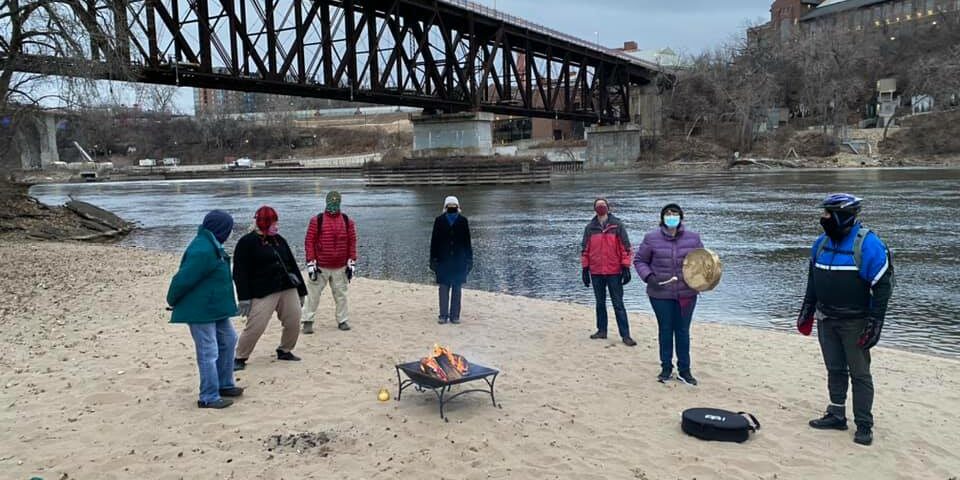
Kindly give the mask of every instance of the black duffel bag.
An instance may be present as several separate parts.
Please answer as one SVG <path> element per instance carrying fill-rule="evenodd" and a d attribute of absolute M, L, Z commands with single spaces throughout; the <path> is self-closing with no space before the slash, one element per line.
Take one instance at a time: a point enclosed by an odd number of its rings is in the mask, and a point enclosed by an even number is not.
<path fill-rule="evenodd" d="M 760 425 L 756 418 L 751 414 L 743 412 L 733 412 L 725 410 L 710 408 L 693 408 L 685 410 L 682 414 L 682 430 L 687 434 L 705 440 L 735 442 L 744 442 L 749 439 L 750 433 L 760 430 Z"/>

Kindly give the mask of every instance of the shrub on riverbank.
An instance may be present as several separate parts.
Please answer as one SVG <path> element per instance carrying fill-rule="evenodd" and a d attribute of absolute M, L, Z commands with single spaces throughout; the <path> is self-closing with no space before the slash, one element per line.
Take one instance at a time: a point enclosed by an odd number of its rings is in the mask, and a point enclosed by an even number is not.
<path fill-rule="evenodd" d="M 960 110 L 947 111 L 917 115 L 905 118 L 900 122 L 902 127 L 889 133 L 887 139 L 880 142 L 880 148 L 884 155 L 900 156 L 909 155 L 960 155 Z"/>

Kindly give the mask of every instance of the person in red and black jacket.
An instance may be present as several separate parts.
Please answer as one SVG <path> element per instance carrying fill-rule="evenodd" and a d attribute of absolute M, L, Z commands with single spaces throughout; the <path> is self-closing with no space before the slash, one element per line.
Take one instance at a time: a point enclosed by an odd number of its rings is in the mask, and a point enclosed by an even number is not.
<path fill-rule="evenodd" d="M 585 286 L 593 286 L 596 300 L 596 316 L 597 332 L 590 336 L 591 339 L 606 339 L 608 322 L 606 304 L 606 296 L 608 290 L 613 305 L 620 335 L 624 344 L 635 347 L 636 343 L 630 336 L 627 313 L 623 301 L 623 286 L 629 283 L 631 279 L 630 269 L 632 258 L 632 250 L 625 225 L 616 217 L 610 213 L 609 202 L 604 198 L 597 198 L 594 203 L 595 216 L 585 229 L 581 247 L 582 280 Z"/>
<path fill-rule="evenodd" d="M 336 305 L 335 316 L 340 330 L 349 331 L 347 297 L 348 283 L 352 278 L 353 266 L 357 259 L 357 237 L 355 223 L 345 214 L 341 213 L 341 193 L 332 190 L 326 197 L 326 206 L 325 211 L 311 219 L 305 239 L 308 278 L 307 285 L 308 294 L 302 315 L 303 333 L 312 334 L 317 307 L 323 290 L 329 283 Z"/>
<path fill-rule="evenodd" d="M 307 292 L 295 258 L 287 242 L 279 233 L 279 218 L 277 212 L 269 206 L 262 206 L 255 214 L 256 228 L 241 238 L 234 249 L 233 277 L 237 295 L 239 314 L 246 318 L 246 325 L 237 343 L 233 370 L 242 370 L 275 311 L 283 327 L 280 344 L 276 351 L 278 360 L 289 361 L 300 361 L 299 357 L 291 353 L 298 340 L 303 298 Z"/>

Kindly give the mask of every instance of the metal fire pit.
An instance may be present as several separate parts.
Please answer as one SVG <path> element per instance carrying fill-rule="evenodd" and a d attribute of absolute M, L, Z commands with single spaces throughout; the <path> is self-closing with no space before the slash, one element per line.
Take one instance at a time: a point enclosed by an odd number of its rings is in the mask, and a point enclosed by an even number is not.
<path fill-rule="evenodd" d="M 430 390 L 438 397 L 440 408 L 440 417 L 445 421 L 450 421 L 444 414 L 445 403 L 467 393 L 478 392 L 489 394 L 495 407 L 502 408 L 496 401 L 494 391 L 494 384 L 499 371 L 495 369 L 472 363 L 469 366 L 469 373 L 456 380 L 444 381 L 421 372 L 419 361 L 396 365 L 398 381 L 398 394 L 395 400 L 400 401 L 403 390 L 413 385 L 417 391 L 422 392 Z M 474 389 L 464 390 L 448 396 L 452 386 L 482 379 L 487 385 L 487 389 Z M 405 380 L 401 376 L 401 370 L 409 378 Z"/>

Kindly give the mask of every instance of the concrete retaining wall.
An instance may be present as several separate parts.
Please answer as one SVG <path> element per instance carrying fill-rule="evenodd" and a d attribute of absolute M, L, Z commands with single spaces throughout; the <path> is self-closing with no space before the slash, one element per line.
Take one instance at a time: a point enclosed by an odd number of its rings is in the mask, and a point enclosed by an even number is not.
<path fill-rule="evenodd" d="M 639 125 L 633 124 L 621 124 L 623 125 L 594 127 L 587 129 L 587 145 L 585 157 L 585 168 L 594 169 L 627 166 L 633 165 L 641 153 L 641 129 Z"/>

